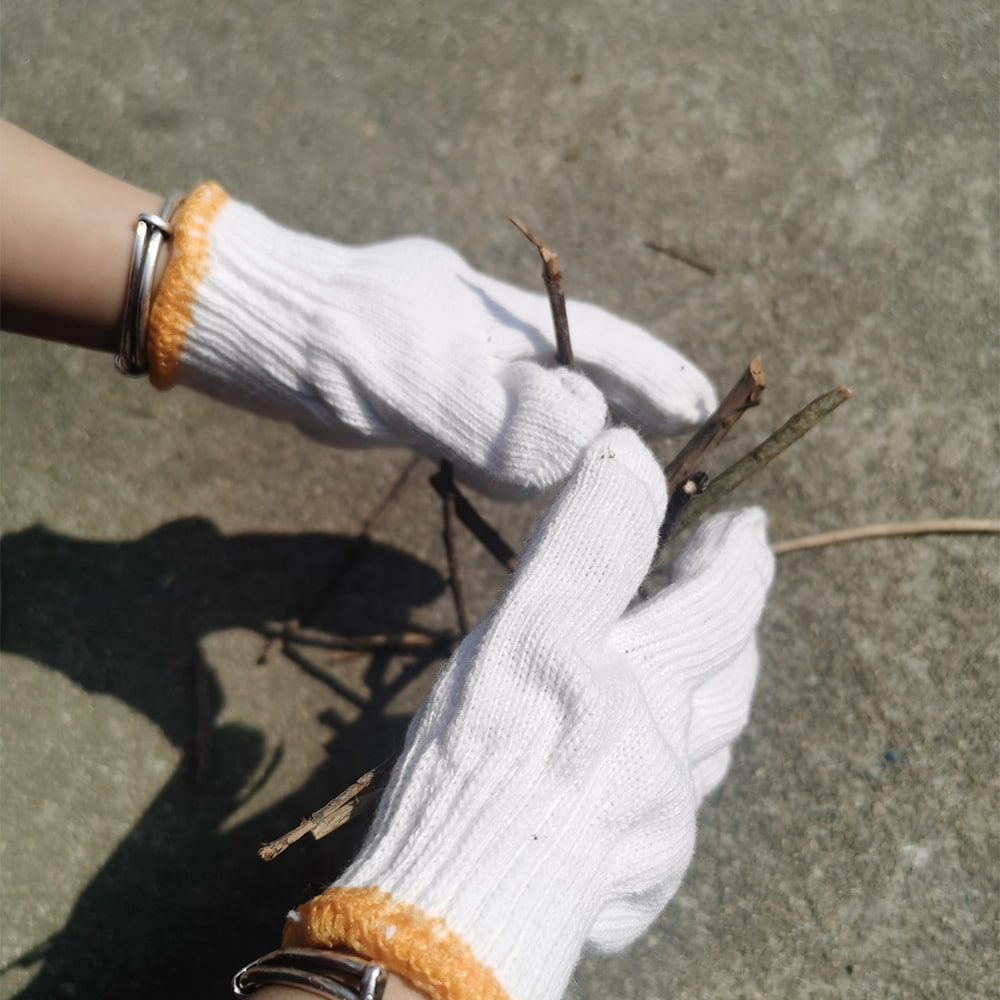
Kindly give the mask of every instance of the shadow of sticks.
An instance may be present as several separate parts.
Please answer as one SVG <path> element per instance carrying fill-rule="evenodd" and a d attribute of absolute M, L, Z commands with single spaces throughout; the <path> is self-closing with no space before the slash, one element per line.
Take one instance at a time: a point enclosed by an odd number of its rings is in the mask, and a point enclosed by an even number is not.
<path fill-rule="evenodd" d="M 296 823 L 365 770 L 401 748 L 407 720 L 385 711 L 400 687 L 431 666 L 439 654 L 432 650 L 406 657 L 400 672 L 398 656 L 372 656 L 364 672 L 365 695 L 354 720 L 347 724 L 319 705 L 318 717 L 335 729 L 330 755 L 305 784 L 262 813 L 222 833 L 224 821 L 241 802 L 248 778 L 270 768 L 264 733 L 244 725 L 219 721 L 223 692 L 210 667 L 200 662 L 199 643 L 213 632 L 233 628 L 262 629 L 265 622 L 286 619 L 313 603 L 326 580 L 351 563 L 334 600 L 324 602 L 313 625 L 343 635 L 406 630 L 413 610 L 439 597 L 445 584 L 438 571 L 394 548 L 369 542 L 359 556 L 357 539 L 320 534 L 225 536 L 203 518 L 176 520 L 133 542 L 109 543 L 69 538 L 39 526 L 2 538 L 0 552 L 4 591 L 2 647 L 61 673 L 87 691 L 114 696 L 149 718 L 182 753 L 181 766 L 81 894 L 62 931 L 14 964 L 41 964 L 40 973 L 19 995 L 25 1000 L 88 996 L 113 998 L 227 996 L 229 978 L 239 966 L 277 943 L 284 912 L 348 863 L 364 831 L 355 824 L 318 843 L 309 839 L 270 865 L 258 861 L 255 848 Z M 192 697 L 192 678 L 199 684 L 212 747 L 210 782 L 191 780 L 198 769 L 198 715 Z M 53 859 L 52 877 L 58 878 L 60 861 Z"/>

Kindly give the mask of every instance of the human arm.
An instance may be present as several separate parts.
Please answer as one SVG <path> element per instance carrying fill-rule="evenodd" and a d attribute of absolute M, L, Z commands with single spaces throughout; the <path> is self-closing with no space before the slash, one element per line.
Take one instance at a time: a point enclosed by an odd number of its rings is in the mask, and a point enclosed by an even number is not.
<path fill-rule="evenodd" d="M 109 176 L 49 145 L 7 121 L 0 121 L 0 317 L 4 330 L 67 343 L 112 354 L 119 346 L 131 248 L 138 214 L 160 212 L 164 198 Z"/>
<path fill-rule="evenodd" d="M 189 194 L 174 217 L 175 235 L 159 258 L 162 281 L 155 283 L 147 341 L 152 381 L 163 389 L 179 383 L 263 415 L 290 421 L 320 441 L 345 446 L 404 445 L 453 462 L 459 476 L 493 493 L 532 493 L 565 479 L 583 448 L 604 426 L 608 411 L 649 432 L 675 431 L 703 419 L 715 404 L 712 389 L 697 367 L 640 328 L 588 303 L 568 303 L 579 373 L 554 368 L 549 306 L 543 295 L 524 291 L 476 271 L 456 252 L 432 239 L 408 238 L 356 248 L 290 230 L 230 197 L 218 185 L 205 184 Z M 1 134 L 2 325 L 7 329 L 114 352 L 119 340 L 131 245 L 139 213 L 161 211 L 161 197 L 103 175 L 6 123 Z"/>

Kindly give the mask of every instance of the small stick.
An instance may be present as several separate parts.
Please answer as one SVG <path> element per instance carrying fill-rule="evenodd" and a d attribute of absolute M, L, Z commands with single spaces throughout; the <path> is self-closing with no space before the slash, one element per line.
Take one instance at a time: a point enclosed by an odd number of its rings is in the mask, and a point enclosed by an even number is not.
<path fill-rule="evenodd" d="M 469 633 L 469 621 L 464 598 L 464 590 L 457 557 L 454 528 L 455 506 L 455 491 L 453 466 L 448 460 L 441 460 L 439 473 L 442 483 L 441 495 L 443 510 L 443 537 L 446 553 L 450 584 L 460 633 L 464 636 Z"/>
<path fill-rule="evenodd" d="M 479 513 L 454 482 L 453 468 L 443 461 L 439 470 L 429 480 L 445 504 L 445 539 L 457 612 L 462 621 L 464 605 L 454 552 L 453 531 L 447 526 L 451 510 L 499 563 L 509 572 L 514 572 L 518 559 L 516 552 L 503 538 Z M 562 273 L 559 268 L 557 254 L 540 242 L 524 224 L 510 216 L 509 221 L 536 247 L 543 262 L 543 279 L 548 296 L 555 330 L 557 363 L 565 367 L 575 368 L 564 293 L 562 286 Z M 468 628 L 462 625 L 463 634 Z"/>
<path fill-rule="evenodd" d="M 662 253 L 677 261 L 692 267 L 711 277 L 715 277 L 718 271 L 715 267 L 687 254 L 674 246 L 664 244 L 651 240 L 646 240 L 645 245 L 652 250 Z"/>
<path fill-rule="evenodd" d="M 458 518 L 501 565 L 511 573 L 516 567 L 518 558 L 516 553 L 495 528 L 488 524 L 454 482 L 448 483 L 441 469 L 430 477 L 430 483 L 442 498 L 446 497 L 446 492 L 450 489 L 454 502 L 454 510 Z"/>
<path fill-rule="evenodd" d="M 257 853 L 263 861 L 271 861 L 309 833 L 318 840 L 345 824 L 351 818 L 369 811 L 377 801 L 383 789 L 389 768 L 388 763 L 383 763 L 364 774 L 337 796 L 302 821 L 295 828 L 284 835 L 261 846 Z"/>
<path fill-rule="evenodd" d="M 660 528 L 659 537 L 659 543 L 662 545 L 672 532 L 681 513 L 695 497 L 704 492 L 708 482 L 708 477 L 706 473 L 699 471 L 685 480 L 674 490 L 669 499 L 665 516 Z"/>
<path fill-rule="evenodd" d="M 754 358 L 716 410 L 697 430 L 688 442 L 666 467 L 665 471 L 672 494 L 701 468 L 707 455 L 720 443 L 747 409 L 757 406 L 766 384 L 760 356 Z"/>
<path fill-rule="evenodd" d="M 709 508 L 774 459 L 852 395 L 851 390 L 839 384 L 833 389 L 814 400 L 795 414 L 763 442 L 728 468 L 711 482 L 702 494 L 689 503 L 678 519 L 675 528 L 679 530 L 700 516 Z"/>
<path fill-rule="evenodd" d="M 451 633 L 433 633 L 410 631 L 395 633 L 350 636 L 330 634 L 315 628 L 288 628 L 286 623 L 277 622 L 264 625 L 265 634 L 275 635 L 283 641 L 337 651 L 356 653 L 367 653 L 381 650 L 400 651 L 425 650 L 440 644 L 454 641 L 455 636 Z"/>
<path fill-rule="evenodd" d="M 929 534 L 966 533 L 1000 533 L 1000 520 L 964 518 L 936 519 L 871 525 L 823 532 L 775 543 L 770 547 L 776 555 L 866 539 Z"/>
<path fill-rule="evenodd" d="M 542 276 L 549 299 L 553 318 L 556 340 L 556 359 L 558 364 L 573 369 L 575 365 L 569 329 L 565 298 L 562 286 L 562 273 L 558 265 L 558 255 L 538 240 L 526 226 L 514 217 L 509 217 L 509 221 L 536 247 L 543 263 Z"/>
<path fill-rule="evenodd" d="M 454 534 L 451 519 L 454 514 L 509 573 L 515 571 L 518 559 L 516 552 L 503 538 L 479 513 L 454 482 L 453 468 L 449 462 L 442 461 L 438 472 L 430 477 L 430 482 L 443 501 L 445 520 L 444 536 L 448 559 L 450 578 L 457 614 L 463 634 L 469 632 L 461 582 L 454 546 Z M 510 216 L 509 221 L 536 247 L 543 262 L 543 279 L 550 304 L 555 331 L 557 364 L 571 369 L 575 367 L 565 299 L 557 254 L 546 246 L 520 221 Z"/>

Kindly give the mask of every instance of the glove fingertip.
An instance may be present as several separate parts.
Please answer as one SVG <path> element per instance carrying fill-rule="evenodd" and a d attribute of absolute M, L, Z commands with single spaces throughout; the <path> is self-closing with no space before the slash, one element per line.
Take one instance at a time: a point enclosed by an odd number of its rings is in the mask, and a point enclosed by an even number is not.
<path fill-rule="evenodd" d="M 774 573 L 774 557 L 767 542 L 767 514 L 761 507 L 748 507 L 709 518 L 696 532 L 676 562 L 676 577 L 698 575 L 704 568 L 717 562 L 738 567 L 745 574 L 755 574 L 765 590 L 769 585 Z"/>
<path fill-rule="evenodd" d="M 664 475 L 652 453 L 633 429 L 615 426 L 606 430 L 589 446 L 581 462 L 581 466 L 612 460 L 648 494 L 654 510 L 654 518 L 661 521 L 666 505 L 666 483 Z"/>

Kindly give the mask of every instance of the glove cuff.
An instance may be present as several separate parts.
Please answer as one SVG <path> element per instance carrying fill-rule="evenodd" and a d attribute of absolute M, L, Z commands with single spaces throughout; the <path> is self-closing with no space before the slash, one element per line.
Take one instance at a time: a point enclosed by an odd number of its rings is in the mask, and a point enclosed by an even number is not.
<path fill-rule="evenodd" d="M 415 987 L 437 1000 L 508 1000 L 508 996 L 491 970 L 477 959 L 469 945 L 451 930 L 442 919 L 429 917 L 417 908 L 396 899 L 376 887 L 351 888 L 331 887 L 290 913 L 284 930 L 283 947 L 346 948 L 405 978 Z"/>
<path fill-rule="evenodd" d="M 159 389 L 169 389 L 175 384 L 183 350 L 194 321 L 194 310 L 197 293 L 209 271 L 209 231 L 216 217 L 230 198 L 216 182 L 207 182 L 198 186 L 186 197 L 175 215 L 171 254 L 152 307 L 147 343 L 147 352 L 151 382 Z"/>

